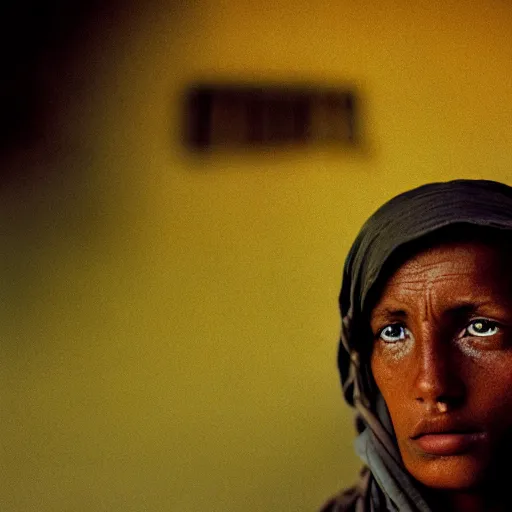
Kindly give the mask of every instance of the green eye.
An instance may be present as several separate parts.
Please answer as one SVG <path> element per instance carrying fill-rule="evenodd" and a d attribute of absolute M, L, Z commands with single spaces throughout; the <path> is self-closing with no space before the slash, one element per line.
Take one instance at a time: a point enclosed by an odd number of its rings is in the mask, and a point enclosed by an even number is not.
<path fill-rule="evenodd" d="M 485 319 L 475 319 L 468 325 L 464 334 L 465 335 L 480 337 L 484 337 L 491 336 L 497 333 L 499 329 L 497 324 L 493 321 Z"/>
<path fill-rule="evenodd" d="M 392 324 L 383 328 L 379 333 L 379 338 L 383 340 L 386 343 L 394 343 L 405 340 L 409 336 L 409 331 L 405 327 L 400 324 Z"/>

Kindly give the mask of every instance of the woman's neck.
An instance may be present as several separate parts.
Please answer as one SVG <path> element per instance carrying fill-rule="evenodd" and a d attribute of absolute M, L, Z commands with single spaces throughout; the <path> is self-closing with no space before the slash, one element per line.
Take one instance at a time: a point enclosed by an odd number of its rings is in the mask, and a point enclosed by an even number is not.
<path fill-rule="evenodd" d="M 454 512 L 504 512 L 507 510 L 511 510 L 496 496 L 485 496 L 469 493 L 459 493 L 451 497 L 450 509 Z"/>
<path fill-rule="evenodd" d="M 444 510 L 452 512 L 504 512 L 512 510 L 512 503 L 511 496 L 506 493 L 503 488 L 499 490 L 495 488 L 483 490 L 462 492 L 445 491 L 441 493 L 437 493 L 432 501 L 434 510 Z"/>

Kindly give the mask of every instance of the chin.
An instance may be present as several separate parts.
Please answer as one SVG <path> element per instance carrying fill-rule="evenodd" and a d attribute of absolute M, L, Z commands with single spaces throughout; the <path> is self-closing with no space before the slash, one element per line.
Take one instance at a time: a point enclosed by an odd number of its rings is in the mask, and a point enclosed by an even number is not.
<path fill-rule="evenodd" d="M 406 468 L 415 479 L 425 486 L 429 488 L 435 489 L 469 491 L 478 487 L 484 482 L 487 471 L 487 465 L 474 456 L 467 455 L 423 458 L 419 460 L 404 460 Z"/>

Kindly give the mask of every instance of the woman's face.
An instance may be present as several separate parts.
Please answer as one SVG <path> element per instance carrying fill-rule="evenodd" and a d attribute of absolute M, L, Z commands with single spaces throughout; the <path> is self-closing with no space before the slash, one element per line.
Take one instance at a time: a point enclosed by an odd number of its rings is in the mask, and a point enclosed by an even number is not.
<path fill-rule="evenodd" d="M 404 463 L 409 472 L 419 481 L 428 487 L 450 489 L 472 489 L 496 473 L 511 440 L 512 426 L 512 275 L 503 256 L 494 248 L 474 242 L 442 245 L 417 254 L 400 267 L 387 283 L 371 315 L 371 326 L 374 338 L 371 366 L 374 377 L 388 407 Z"/>

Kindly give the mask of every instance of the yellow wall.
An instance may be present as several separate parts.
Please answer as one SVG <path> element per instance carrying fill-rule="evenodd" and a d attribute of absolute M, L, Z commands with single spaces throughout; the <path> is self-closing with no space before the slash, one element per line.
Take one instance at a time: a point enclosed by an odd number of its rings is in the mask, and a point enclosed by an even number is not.
<path fill-rule="evenodd" d="M 497 0 L 345 2 L 210 0 L 177 3 L 157 0 L 107 7 L 78 34 L 71 58 L 45 62 L 52 115 L 46 119 L 46 141 L 10 158 L 8 176 L 1 189 L 4 270 L 1 289 L 3 309 L 0 375 L 0 509 L 5 512 L 114 511 L 314 511 L 329 494 L 353 480 L 359 466 L 352 452 L 352 413 L 342 403 L 334 364 L 338 326 L 336 299 L 344 256 L 363 219 L 386 199 L 403 190 L 428 181 L 461 177 L 486 177 L 512 182 L 512 3 Z M 364 144 L 355 151 L 317 149 L 189 155 L 179 144 L 180 98 L 186 83 L 199 78 L 299 81 L 356 85 L 362 97 Z"/>

